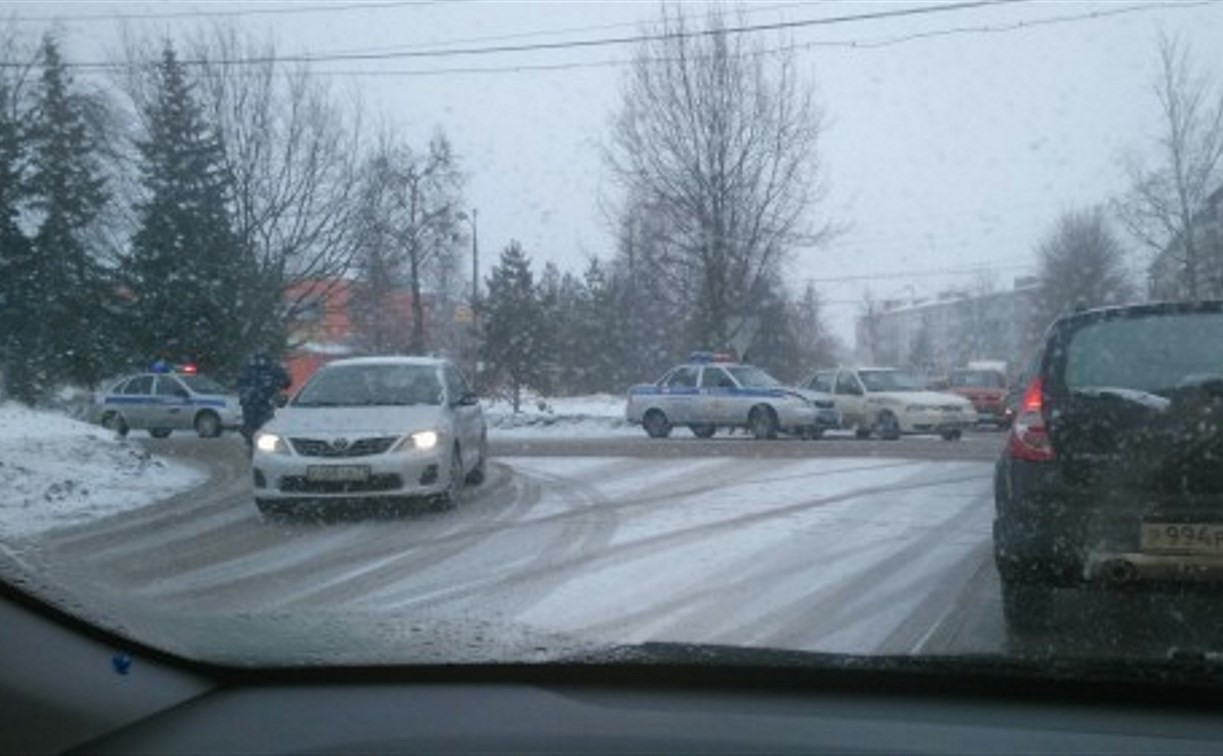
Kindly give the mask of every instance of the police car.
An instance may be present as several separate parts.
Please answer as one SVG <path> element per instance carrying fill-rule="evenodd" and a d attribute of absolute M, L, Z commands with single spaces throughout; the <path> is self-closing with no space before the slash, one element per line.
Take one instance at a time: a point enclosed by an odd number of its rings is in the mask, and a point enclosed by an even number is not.
<path fill-rule="evenodd" d="M 676 425 L 686 425 L 698 438 L 712 437 L 718 427 L 747 427 L 757 439 L 774 439 L 778 433 L 789 433 L 817 439 L 826 429 L 839 428 L 842 420 L 830 395 L 787 387 L 757 367 L 736 362 L 730 355 L 698 352 L 692 354 L 687 364 L 676 366 L 655 383 L 635 386 L 629 390 L 626 411 L 627 422 L 642 425 L 651 438 L 666 438 Z"/>
<path fill-rule="evenodd" d="M 130 429 L 145 429 L 155 438 L 165 438 L 175 430 L 194 430 L 202 437 L 217 437 L 224 429 L 240 426 L 241 410 L 238 398 L 214 380 L 199 373 L 195 365 L 186 365 L 175 369 L 158 363 L 151 371 L 128 376 L 114 384 L 109 390 L 96 396 L 93 411 L 95 421 L 124 437 Z"/>

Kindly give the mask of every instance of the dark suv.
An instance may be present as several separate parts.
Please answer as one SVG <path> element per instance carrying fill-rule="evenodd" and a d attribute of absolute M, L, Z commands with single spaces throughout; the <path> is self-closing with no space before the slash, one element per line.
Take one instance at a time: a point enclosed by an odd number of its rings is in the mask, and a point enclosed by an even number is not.
<path fill-rule="evenodd" d="M 1007 446 L 996 468 L 994 544 L 1008 626 L 1019 631 L 1048 626 L 1054 588 L 1091 586 L 1160 589 L 1223 585 L 1223 302 L 1138 305 L 1084 312 L 1059 320 L 1051 327 L 1017 411 Z"/>

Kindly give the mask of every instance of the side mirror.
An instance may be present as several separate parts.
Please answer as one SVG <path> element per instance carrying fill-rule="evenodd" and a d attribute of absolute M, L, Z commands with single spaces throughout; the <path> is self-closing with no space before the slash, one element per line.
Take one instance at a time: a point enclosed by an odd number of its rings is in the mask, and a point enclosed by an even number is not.
<path fill-rule="evenodd" d="M 287 405 L 290 397 L 287 393 L 279 392 L 281 393 L 277 393 L 274 399 L 275 406 L 278 408 L 282 408 Z"/>
<path fill-rule="evenodd" d="M 182 388 L 175 388 L 174 391 L 174 395 L 181 399 L 189 399 L 190 395 L 188 391 Z"/>
<path fill-rule="evenodd" d="M 475 392 L 469 391 L 461 395 L 458 399 L 456 403 L 457 406 L 477 406 L 479 403 L 479 397 Z"/>

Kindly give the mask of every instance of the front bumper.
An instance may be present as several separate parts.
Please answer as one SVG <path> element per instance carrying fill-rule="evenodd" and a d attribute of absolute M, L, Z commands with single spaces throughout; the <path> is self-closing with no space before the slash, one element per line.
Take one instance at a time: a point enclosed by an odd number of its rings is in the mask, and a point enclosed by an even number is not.
<path fill-rule="evenodd" d="M 841 424 L 841 416 L 839 411 L 833 408 L 823 408 L 811 406 L 778 407 L 778 422 L 781 429 L 786 432 L 800 432 L 808 430 L 826 430 L 839 428 Z"/>
<path fill-rule="evenodd" d="M 307 457 L 294 454 L 255 452 L 252 459 L 252 473 L 255 498 L 281 500 L 341 500 L 441 495 L 446 490 L 449 473 L 449 458 L 439 452 L 440 445 L 428 451 L 415 450 L 342 458 Z M 362 480 L 324 480 L 312 475 L 311 468 L 337 468 L 359 468 L 368 471 Z"/>
<path fill-rule="evenodd" d="M 905 411 L 900 414 L 899 421 L 902 433 L 937 433 L 948 431 L 970 429 L 978 423 L 978 415 L 972 411 L 949 412 L 940 410 L 921 410 L 919 411 Z"/>

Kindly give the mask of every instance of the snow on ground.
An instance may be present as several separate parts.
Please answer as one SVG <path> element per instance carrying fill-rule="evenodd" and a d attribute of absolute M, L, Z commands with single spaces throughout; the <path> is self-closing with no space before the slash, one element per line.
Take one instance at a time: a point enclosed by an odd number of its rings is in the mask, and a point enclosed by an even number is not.
<path fill-rule="evenodd" d="M 115 438 L 110 432 L 57 413 L 30 409 L 12 402 L 0 405 L 0 538 L 19 536 L 91 520 L 120 511 L 140 507 L 203 483 L 207 475 L 197 468 L 154 456 L 138 444 Z"/>
<path fill-rule="evenodd" d="M 593 459 L 516 458 L 504 460 L 522 474 L 545 483 L 545 496 L 532 513 L 545 517 L 575 506 L 614 520 L 602 551 L 575 568 L 560 585 L 515 618 L 521 624 L 624 642 L 662 640 L 719 642 L 841 652 L 876 652 L 926 604 L 936 586 L 954 586 L 966 571 L 961 565 L 989 541 L 991 466 L 980 462 L 937 462 L 891 459 L 810 459 L 761 462 L 746 459 L 690 460 Z"/>
<path fill-rule="evenodd" d="M 542 397 L 533 393 L 523 397 L 519 413 L 515 414 L 510 403 L 502 399 L 487 401 L 483 405 L 491 436 L 505 438 L 537 437 L 543 435 L 577 438 L 603 437 L 641 434 L 640 428 L 628 424 L 625 419 L 625 396 L 602 394 L 571 397 Z"/>

